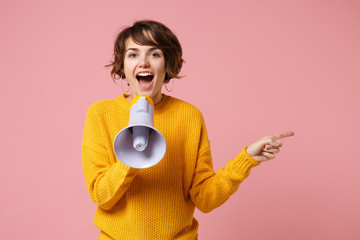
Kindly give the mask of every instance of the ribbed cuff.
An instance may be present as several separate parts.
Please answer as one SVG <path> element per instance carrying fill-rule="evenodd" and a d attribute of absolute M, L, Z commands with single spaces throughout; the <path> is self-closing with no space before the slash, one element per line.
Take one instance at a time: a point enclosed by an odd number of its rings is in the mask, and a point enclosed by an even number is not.
<path fill-rule="evenodd" d="M 251 168 L 256 166 L 260 165 L 260 162 L 255 160 L 246 152 L 247 146 L 242 149 L 242 150 L 236 157 L 234 160 L 233 171 L 237 174 L 242 175 L 246 178 L 249 175 L 250 171 Z"/>

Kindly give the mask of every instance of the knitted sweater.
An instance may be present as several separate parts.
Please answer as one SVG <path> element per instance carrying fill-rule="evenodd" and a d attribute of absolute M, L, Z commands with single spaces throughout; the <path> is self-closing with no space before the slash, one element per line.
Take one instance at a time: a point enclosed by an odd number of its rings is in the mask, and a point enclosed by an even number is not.
<path fill-rule="evenodd" d="M 203 118 L 199 110 L 190 104 L 175 98 L 165 95 L 159 104 L 155 104 L 154 127 L 160 131 L 166 139 L 167 149 L 165 156 L 157 165 L 144 169 L 137 169 L 126 166 L 117 159 L 113 150 L 113 142 L 116 135 L 119 131 L 128 125 L 130 104 L 125 98 L 125 94 L 111 100 L 104 100 L 91 105 L 86 116 L 82 146 L 82 157 L 84 174 L 88 190 L 92 199 L 98 207 L 94 219 L 95 225 L 101 230 L 100 239 L 133 239 L 138 240 L 197 239 L 198 222 L 193 216 L 195 206 L 201 211 L 207 213 L 224 203 L 238 188 L 240 184 L 249 174 L 251 168 L 260 164 L 247 154 L 244 148 L 240 154 L 226 164 L 225 168 L 220 169 L 215 173 L 213 168 L 209 142 Z"/>

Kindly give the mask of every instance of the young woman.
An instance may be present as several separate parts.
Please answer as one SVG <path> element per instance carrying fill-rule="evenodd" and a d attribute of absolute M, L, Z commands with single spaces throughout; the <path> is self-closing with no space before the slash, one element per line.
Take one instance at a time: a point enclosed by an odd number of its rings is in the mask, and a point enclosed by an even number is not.
<path fill-rule="evenodd" d="M 111 65 L 113 80 L 120 79 L 127 82 L 130 92 L 111 100 L 103 100 L 90 106 L 86 118 L 82 147 L 83 168 L 88 190 L 92 199 L 98 206 L 94 220 L 96 226 L 101 230 L 99 239 L 137 239 L 141 240 L 168 239 L 197 239 L 198 222 L 193 216 L 195 207 L 204 212 L 209 212 L 223 204 L 238 188 L 241 182 L 249 175 L 251 168 L 275 157 L 282 145 L 279 139 L 293 135 L 293 132 L 286 132 L 265 137 L 243 149 L 236 157 L 228 162 L 224 168 L 214 172 L 207 133 L 202 115 L 197 108 L 190 104 L 162 93 L 162 86 L 173 78 L 178 78 L 183 63 L 181 46 L 175 35 L 163 24 L 153 21 L 139 21 L 119 33 L 115 42 L 114 53 L 114 60 Z M 160 131 L 166 139 L 167 149 L 163 159 L 153 167 L 142 169 L 131 168 L 117 159 L 113 150 L 113 141 L 119 131 L 128 125 L 131 102 L 137 95 L 146 95 L 151 98 L 154 104 L 154 127 Z"/>

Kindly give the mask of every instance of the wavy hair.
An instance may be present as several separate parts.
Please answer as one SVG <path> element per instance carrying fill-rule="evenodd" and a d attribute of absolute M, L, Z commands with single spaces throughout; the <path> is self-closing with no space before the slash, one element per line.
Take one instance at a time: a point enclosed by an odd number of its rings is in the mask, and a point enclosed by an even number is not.
<path fill-rule="evenodd" d="M 182 78 L 178 75 L 184 61 L 182 58 L 182 48 L 177 38 L 170 29 L 160 22 L 150 20 L 136 21 L 133 25 L 124 29 L 117 35 L 114 46 L 113 61 L 105 67 L 112 67 L 111 74 L 114 82 L 118 79 L 126 77 L 123 72 L 124 68 L 124 60 L 126 49 L 126 41 L 130 38 L 136 43 L 140 45 L 146 45 L 155 46 L 163 52 L 165 59 L 165 66 L 166 72 L 164 82 L 167 83 L 173 78 Z"/>

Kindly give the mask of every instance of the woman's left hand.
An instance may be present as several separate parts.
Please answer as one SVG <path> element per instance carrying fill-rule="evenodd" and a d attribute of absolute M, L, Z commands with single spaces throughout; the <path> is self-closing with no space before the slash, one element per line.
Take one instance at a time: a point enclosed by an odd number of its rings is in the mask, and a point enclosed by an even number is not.
<path fill-rule="evenodd" d="M 252 144 L 247 148 L 247 152 L 254 160 L 262 162 L 263 161 L 267 161 L 275 158 L 275 154 L 279 152 L 279 148 L 283 145 L 281 141 L 278 140 L 280 139 L 292 136 L 294 135 L 294 132 L 290 131 L 291 132 L 285 132 L 268 136 L 262 138 L 258 141 Z"/>

